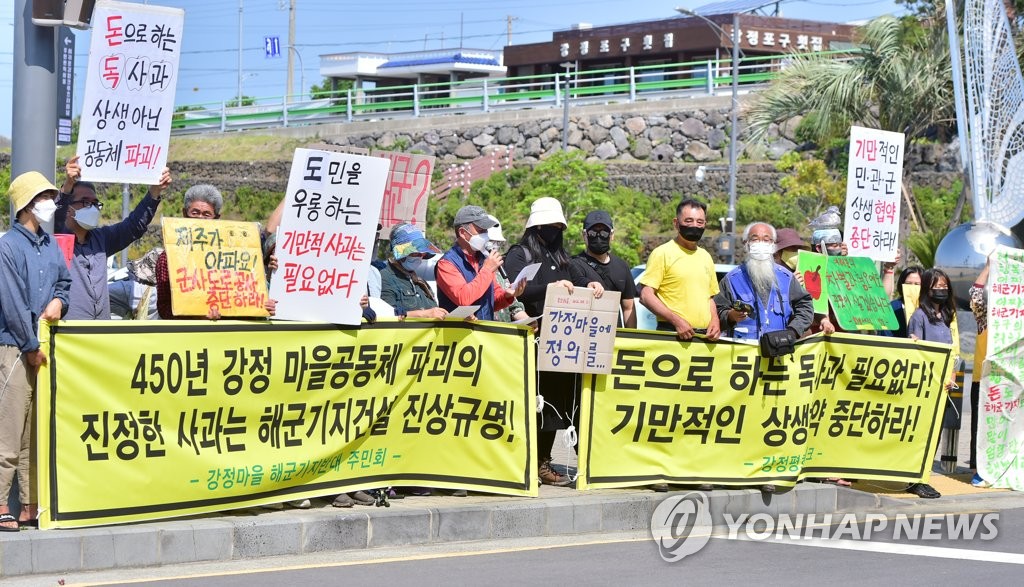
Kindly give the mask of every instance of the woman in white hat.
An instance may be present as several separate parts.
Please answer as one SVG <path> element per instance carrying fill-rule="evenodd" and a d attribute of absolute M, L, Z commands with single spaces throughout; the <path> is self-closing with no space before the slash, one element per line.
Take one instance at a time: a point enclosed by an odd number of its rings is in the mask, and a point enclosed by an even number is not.
<path fill-rule="evenodd" d="M 542 197 L 533 202 L 522 240 L 508 251 L 504 266 L 508 275 L 517 275 L 525 266 L 535 263 L 541 264 L 536 276 L 527 283 L 524 293 L 518 297 L 530 316 L 541 316 L 548 284 L 557 284 L 572 292 L 573 286 L 569 269 L 570 257 L 563 247 L 563 235 L 567 225 L 560 202 L 553 197 Z M 545 404 L 538 433 L 538 448 L 539 476 L 542 484 L 564 486 L 573 482 L 568 477 L 554 470 L 551 465 L 551 453 L 557 430 L 575 426 L 579 417 L 579 391 L 576 374 L 542 371 L 539 375 L 538 393 L 543 396 Z M 603 292 L 602 284 L 592 281 L 587 287 L 595 290 L 595 295 L 599 297 Z"/>

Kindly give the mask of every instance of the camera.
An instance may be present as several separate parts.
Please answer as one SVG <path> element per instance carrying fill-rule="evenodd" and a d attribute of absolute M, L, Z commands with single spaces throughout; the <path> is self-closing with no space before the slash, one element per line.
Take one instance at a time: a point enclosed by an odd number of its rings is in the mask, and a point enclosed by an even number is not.
<path fill-rule="evenodd" d="M 734 300 L 732 304 L 731 308 L 737 311 L 742 312 L 749 314 L 754 313 L 754 307 L 751 305 L 741 300 Z"/>

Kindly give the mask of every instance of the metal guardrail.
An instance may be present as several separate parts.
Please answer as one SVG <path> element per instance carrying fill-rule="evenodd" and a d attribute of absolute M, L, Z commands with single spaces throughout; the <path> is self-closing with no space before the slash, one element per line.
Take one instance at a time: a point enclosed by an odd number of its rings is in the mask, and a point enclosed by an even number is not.
<path fill-rule="evenodd" d="M 585 71 L 569 74 L 567 89 L 565 73 L 501 78 L 479 78 L 458 82 L 421 84 L 320 94 L 311 99 L 305 96 L 282 96 L 258 99 L 253 104 L 234 106 L 228 101 L 187 106 L 175 114 L 171 132 L 175 135 L 356 121 L 361 120 L 415 117 L 515 109 L 559 108 L 567 98 L 575 105 L 618 102 L 633 102 L 682 97 L 728 94 L 732 80 L 730 59 L 714 60 Z M 768 83 L 785 67 L 790 56 L 760 56 L 741 59 L 738 69 L 738 82 L 746 92 Z M 840 60 L 849 59 L 856 51 L 830 51 L 811 54 Z"/>

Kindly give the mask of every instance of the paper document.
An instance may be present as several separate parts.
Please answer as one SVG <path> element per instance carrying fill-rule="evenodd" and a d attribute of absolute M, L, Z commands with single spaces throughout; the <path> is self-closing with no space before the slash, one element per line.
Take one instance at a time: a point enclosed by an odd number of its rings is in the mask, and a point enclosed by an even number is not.
<path fill-rule="evenodd" d="M 540 317 L 538 316 L 536 317 L 529 317 L 518 320 L 511 322 L 514 324 L 529 324 L 529 323 L 537 321 Z"/>
<path fill-rule="evenodd" d="M 510 284 L 513 288 L 524 279 L 528 281 L 536 275 L 542 263 L 534 263 L 524 267 Z"/>
<path fill-rule="evenodd" d="M 473 305 L 471 306 L 461 306 L 456 308 L 447 314 L 446 319 L 452 318 L 453 319 L 463 319 L 473 315 L 480 307 L 480 305 Z"/>

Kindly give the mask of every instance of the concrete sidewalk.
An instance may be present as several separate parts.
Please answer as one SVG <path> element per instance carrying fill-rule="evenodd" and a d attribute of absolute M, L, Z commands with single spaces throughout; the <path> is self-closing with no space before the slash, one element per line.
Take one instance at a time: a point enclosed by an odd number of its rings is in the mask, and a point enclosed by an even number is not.
<path fill-rule="evenodd" d="M 240 510 L 217 515 L 97 528 L 41 531 L 35 530 L 0 534 L 0 577 L 179 564 L 403 545 L 644 530 L 650 527 L 652 511 L 666 496 L 687 491 L 657 493 L 644 489 L 580 491 L 544 486 L 537 499 L 485 495 L 413 497 L 393 501 L 390 508 L 367 506 L 344 509 L 333 508 L 328 499 L 313 500 L 313 508 L 273 511 L 262 509 Z M 876 511 L 891 512 L 923 505 L 940 509 L 1024 507 L 1024 495 L 1013 492 L 977 495 L 973 503 L 969 495 L 937 500 L 896 499 L 878 494 L 816 483 L 801 483 L 793 489 L 768 496 L 755 489 L 717 489 L 707 493 L 713 520 L 721 520 L 723 514 L 817 514 Z"/>

